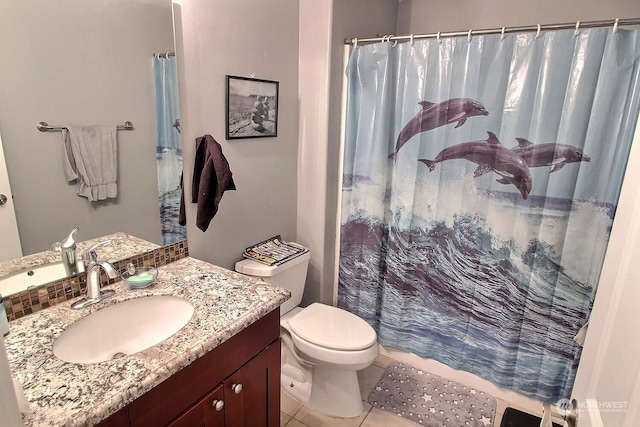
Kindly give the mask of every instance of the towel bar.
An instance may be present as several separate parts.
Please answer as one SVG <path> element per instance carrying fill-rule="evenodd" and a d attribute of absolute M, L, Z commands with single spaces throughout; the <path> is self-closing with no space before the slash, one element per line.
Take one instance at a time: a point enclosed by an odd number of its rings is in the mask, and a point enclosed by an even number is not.
<path fill-rule="evenodd" d="M 66 128 L 63 126 L 51 126 L 49 125 L 45 122 L 39 122 L 37 125 L 37 129 L 42 132 L 55 131 L 61 131 Z M 119 130 L 133 130 L 134 128 L 132 122 L 128 121 L 125 121 L 124 125 L 118 125 L 117 128 Z"/>

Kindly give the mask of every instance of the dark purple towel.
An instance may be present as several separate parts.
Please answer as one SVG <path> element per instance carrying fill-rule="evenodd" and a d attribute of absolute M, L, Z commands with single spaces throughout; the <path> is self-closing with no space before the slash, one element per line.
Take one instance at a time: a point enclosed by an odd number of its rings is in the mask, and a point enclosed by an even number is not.
<path fill-rule="evenodd" d="M 196 139 L 196 151 L 192 191 L 192 202 L 198 204 L 197 209 L 196 224 L 199 229 L 206 231 L 211 221 L 217 212 L 223 193 L 227 190 L 236 190 L 231 171 L 228 163 L 222 152 L 220 144 L 210 135 L 205 135 Z"/>

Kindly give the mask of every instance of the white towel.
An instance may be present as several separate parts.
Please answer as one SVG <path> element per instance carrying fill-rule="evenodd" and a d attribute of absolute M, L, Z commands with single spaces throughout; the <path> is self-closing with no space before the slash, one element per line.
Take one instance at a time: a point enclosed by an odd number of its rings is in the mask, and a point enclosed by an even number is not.
<path fill-rule="evenodd" d="M 93 125 L 89 126 L 73 125 L 67 125 L 62 130 L 64 143 L 63 152 L 63 166 L 66 177 L 69 183 L 77 179 L 77 194 L 86 198 L 90 201 L 96 201 L 117 197 L 117 141 L 116 137 L 117 127 L 113 126 Z"/>

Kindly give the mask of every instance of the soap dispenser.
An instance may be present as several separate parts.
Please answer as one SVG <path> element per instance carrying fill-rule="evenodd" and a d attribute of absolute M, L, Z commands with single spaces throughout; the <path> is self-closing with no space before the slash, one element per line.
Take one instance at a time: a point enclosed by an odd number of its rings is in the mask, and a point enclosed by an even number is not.
<path fill-rule="evenodd" d="M 74 228 L 66 238 L 60 242 L 54 243 L 51 248 L 51 250 L 61 251 L 62 261 L 68 276 L 76 275 L 81 272 L 79 268 L 76 253 L 76 244 L 73 236 L 78 232 L 79 228 Z"/>

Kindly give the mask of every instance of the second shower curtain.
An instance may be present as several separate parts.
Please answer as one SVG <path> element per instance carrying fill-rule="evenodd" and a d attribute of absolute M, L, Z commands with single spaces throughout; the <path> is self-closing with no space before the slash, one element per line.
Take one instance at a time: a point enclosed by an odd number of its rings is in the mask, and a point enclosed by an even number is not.
<path fill-rule="evenodd" d="M 179 224 L 180 199 L 182 194 L 181 181 L 183 168 L 182 155 L 182 147 L 180 133 L 180 117 L 178 95 L 176 61 L 175 55 L 162 57 L 158 55 L 153 58 L 154 81 L 156 112 L 156 132 L 157 136 L 156 147 L 158 184 L 162 239 L 164 245 L 175 243 L 186 239 L 186 228 Z"/>

